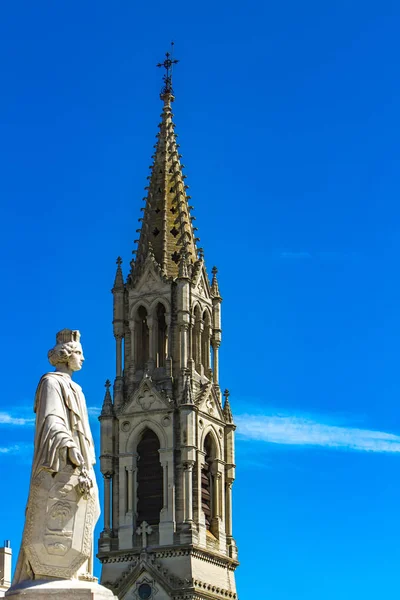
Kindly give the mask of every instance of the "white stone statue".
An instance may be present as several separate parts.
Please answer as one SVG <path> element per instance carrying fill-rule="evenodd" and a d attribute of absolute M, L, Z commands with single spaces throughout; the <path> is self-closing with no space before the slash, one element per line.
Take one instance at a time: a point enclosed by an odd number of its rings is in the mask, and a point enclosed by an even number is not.
<path fill-rule="evenodd" d="M 22 593 L 26 597 L 30 591 L 36 595 L 54 594 L 56 589 L 65 592 L 69 589 L 87 588 L 101 596 L 113 598 L 113 593 L 97 584 L 92 572 L 93 546 L 93 532 L 100 513 L 97 488 L 93 466 L 95 462 L 95 454 L 85 399 L 80 386 L 72 381 L 71 377 L 73 372 L 81 369 L 84 360 L 79 331 L 64 329 L 56 335 L 56 345 L 48 354 L 49 361 L 56 369 L 42 376 L 37 389 L 34 406 L 36 421 L 33 462 L 23 538 L 12 586 L 6 595 Z"/>

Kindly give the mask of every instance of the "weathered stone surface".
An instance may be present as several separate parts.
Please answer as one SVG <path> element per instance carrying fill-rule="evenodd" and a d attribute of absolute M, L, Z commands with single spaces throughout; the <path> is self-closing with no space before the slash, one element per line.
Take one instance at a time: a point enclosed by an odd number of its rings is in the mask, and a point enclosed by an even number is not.
<path fill-rule="evenodd" d="M 117 600 L 113 593 L 108 589 L 100 585 L 96 581 L 62 580 L 49 581 L 43 580 L 36 580 L 34 581 L 26 581 L 14 586 L 6 593 L 6 597 L 18 600 L 113 600 Z"/>
<path fill-rule="evenodd" d="M 86 498 L 79 493 L 79 471 L 70 466 L 55 475 L 43 470 L 31 484 L 30 499 L 26 516 L 26 523 L 24 539 L 24 550 L 36 578 L 49 577 L 72 578 L 84 563 L 91 556 L 94 521 L 97 516 L 97 508 L 95 499 L 91 494 Z"/>
<path fill-rule="evenodd" d="M 92 573 L 93 539 L 94 526 L 100 514 L 97 488 L 93 466 L 95 462 L 94 446 L 89 424 L 85 398 L 79 385 L 72 381 L 71 374 L 82 367 L 84 359 L 78 331 L 64 329 L 58 333 L 56 346 L 48 352 L 49 360 L 56 370 L 43 376 L 40 381 L 36 392 L 34 408 L 36 419 L 34 451 L 31 479 L 23 538 L 12 586 L 6 595 L 13 595 L 22 583 L 24 594 L 28 594 L 29 584 L 39 579 L 54 579 L 94 581 Z M 35 594 L 38 589 L 35 582 Z"/>

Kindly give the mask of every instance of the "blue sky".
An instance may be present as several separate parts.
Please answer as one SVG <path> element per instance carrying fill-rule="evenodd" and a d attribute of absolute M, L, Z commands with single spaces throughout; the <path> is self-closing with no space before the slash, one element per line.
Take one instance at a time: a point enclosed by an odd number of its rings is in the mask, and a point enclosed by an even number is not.
<path fill-rule="evenodd" d="M 399 120 L 400 86 L 398 77 L 400 10 L 398 2 L 318 1 L 183 3 L 87 2 L 13 0 L 3 4 L 0 25 L 0 168 L 2 287 L 0 306 L 3 317 L 0 356 L 3 372 L 0 411 L 0 468 L 5 475 L 0 500 L 0 534 L 18 550 L 28 484 L 32 438 L 32 403 L 37 380 L 49 367 L 46 356 L 56 331 L 64 327 L 80 328 L 87 361 L 77 380 L 83 385 L 98 436 L 97 411 L 102 402 L 105 379 L 114 377 L 111 290 L 117 255 L 129 263 L 161 107 L 159 99 L 160 74 L 155 67 L 173 38 L 180 63 L 175 71 L 175 120 L 207 267 L 217 264 L 223 300 L 223 344 L 221 350 L 221 384 L 229 389 L 238 425 L 234 528 L 242 563 L 236 575 L 240 600 L 256 597 L 277 600 L 365 600 L 398 595 L 400 463 L 399 380 L 400 297 Z"/>

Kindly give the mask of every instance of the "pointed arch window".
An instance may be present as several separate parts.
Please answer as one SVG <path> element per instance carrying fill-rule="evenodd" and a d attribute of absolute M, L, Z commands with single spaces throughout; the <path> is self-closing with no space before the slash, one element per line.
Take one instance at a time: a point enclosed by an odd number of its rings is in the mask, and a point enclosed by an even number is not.
<path fill-rule="evenodd" d="M 205 459 L 201 474 L 201 502 L 202 508 L 205 518 L 206 529 L 212 532 L 213 519 L 216 515 L 215 513 L 214 490 L 214 485 L 215 485 L 213 473 L 213 465 L 216 455 L 215 443 L 210 433 L 205 437 L 204 447 Z"/>
<path fill-rule="evenodd" d="M 167 354 L 167 332 L 166 313 L 164 305 L 162 303 L 158 303 L 156 310 L 157 331 L 156 350 L 156 367 L 164 367 Z"/>
<path fill-rule="evenodd" d="M 137 369 L 144 369 L 149 357 L 149 330 L 147 322 L 147 310 L 142 306 L 140 306 L 136 314 L 136 361 Z"/>
<path fill-rule="evenodd" d="M 202 354 L 202 361 L 204 369 L 206 376 L 210 375 L 209 374 L 210 364 L 210 342 L 211 320 L 210 315 L 208 311 L 204 311 L 203 315 L 203 319 L 204 325 L 203 330 L 201 334 Z"/>
<path fill-rule="evenodd" d="M 159 440 L 156 434 L 151 430 L 146 428 L 137 447 L 138 459 L 137 490 L 137 522 L 139 526 L 144 520 L 150 525 L 155 525 L 159 524 L 160 518 L 160 512 L 163 506 L 163 470 L 161 465 L 159 452 L 160 446 Z"/>
<path fill-rule="evenodd" d="M 202 361 L 202 356 L 201 358 L 202 350 L 201 337 L 202 323 L 201 314 L 199 306 L 196 306 L 194 312 L 194 321 L 192 335 L 192 356 L 195 363 L 195 367 L 197 372 L 201 373 Z"/>

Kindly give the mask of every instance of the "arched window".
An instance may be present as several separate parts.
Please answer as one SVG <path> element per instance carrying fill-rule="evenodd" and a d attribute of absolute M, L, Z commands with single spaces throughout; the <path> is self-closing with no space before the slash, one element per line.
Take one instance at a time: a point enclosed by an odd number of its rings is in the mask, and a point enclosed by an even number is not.
<path fill-rule="evenodd" d="M 159 303 L 156 310 L 157 328 L 156 360 L 156 367 L 165 367 L 165 359 L 167 355 L 167 350 L 166 346 L 167 340 L 167 327 L 165 315 L 165 308 L 163 304 Z"/>
<path fill-rule="evenodd" d="M 214 484 L 214 480 L 212 472 L 212 465 L 215 458 L 215 446 L 211 434 L 208 434 L 205 439 L 204 446 L 205 460 L 201 475 L 201 497 L 202 507 L 205 517 L 205 521 L 207 530 L 211 530 L 212 522 L 214 515 L 213 488 Z"/>
<path fill-rule="evenodd" d="M 200 373 L 201 371 L 201 325 L 202 325 L 200 309 L 197 305 L 194 312 L 194 323 L 192 333 L 192 357 L 194 361 L 196 370 Z"/>
<path fill-rule="evenodd" d="M 202 361 L 204 369 L 205 374 L 207 377 L 209 372 L 210 366 L 210 334 L 211 322 L 210 315 L 208 311 L 204 311 L 203 316 L 204 327 L 201 335 L 202 353 Z"/>
<path fill-rule="evenodd" d="M 147 313 L 146 309 L 142 306 L 140 306 L 136 314 L 136 368 L 140 370 L 145 368 L 145 365 L 148 360 L 149 356 L 149 329 L 147 323 Z"/>
<path fill-rule="evenodd" d="M 159 451 L 160 445 L 157 435 L 151 429 L 145 429 L 140 442 L 137 447 L 138 459 L 137 490 L 137 522 L 139 526 L 144 520 L 150 525 L 157 525 L 160 520 L 160 512 L 163 506 L 163 470 L 160 461 Z"/>

